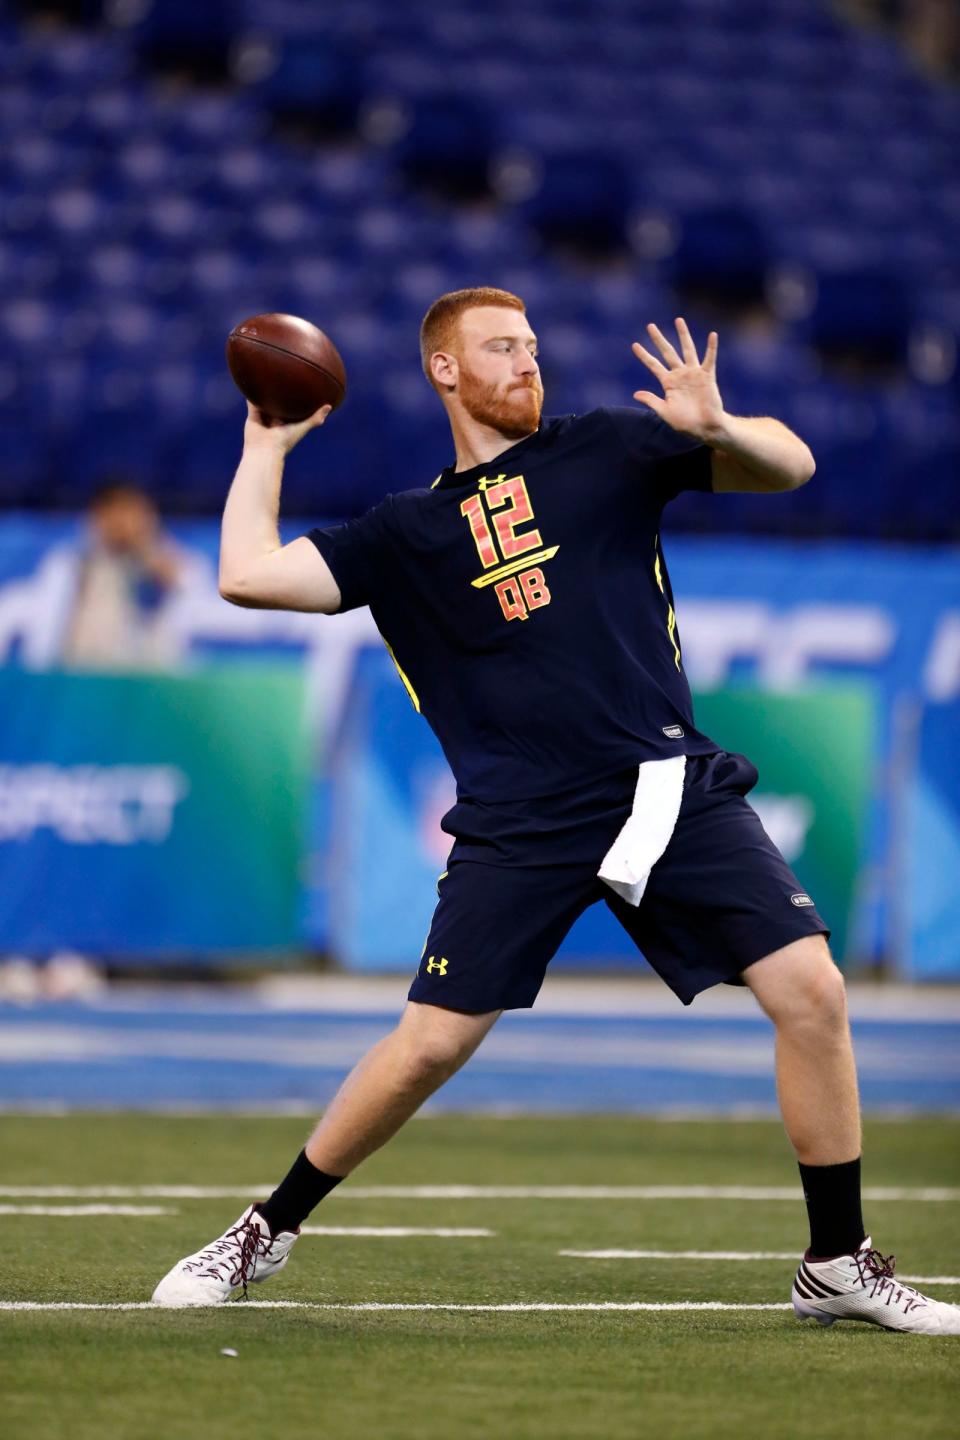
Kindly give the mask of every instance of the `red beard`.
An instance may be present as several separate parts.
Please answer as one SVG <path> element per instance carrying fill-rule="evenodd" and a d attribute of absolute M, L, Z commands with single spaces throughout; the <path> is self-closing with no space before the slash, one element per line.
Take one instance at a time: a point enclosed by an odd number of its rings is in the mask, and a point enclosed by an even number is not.
<path fill-rule="evenodd" d="M 529 381 L 515 382 L 505 391 L 497 384 L 482 382 L 470 371 L 461 366 L 460 373 L 459 393 L 462 404 L 472 419 L 496 431 L 507 439 L 518 440 L 536 431 L 539 424 L 543 401 L 543 387 L 538 377 L 532 377 Z"/>

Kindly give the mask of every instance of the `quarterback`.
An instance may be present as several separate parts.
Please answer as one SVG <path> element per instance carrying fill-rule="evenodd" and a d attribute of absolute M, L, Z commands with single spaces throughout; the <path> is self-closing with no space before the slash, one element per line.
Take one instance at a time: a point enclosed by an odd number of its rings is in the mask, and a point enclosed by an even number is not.
<path fill-rule="evenodd" d="M 359 1060 L 279 1186 L 206 1247 L 177 1263 L 156 1288 L 154 1302 L 171 1306 L 219 1304 L 284 1267 L 306 1216 L 336 1185 L 390 1138 L 474 1052 L 505 1009 L 532 1006 L 557 947 L 584 908 L 603 900 L 661 978 L 684 1004 L 718 983 L 746 984 L 776 1029 L 776 1080 L 783 1122 L 797 1158 L 810 1222 L 809 1244 L 792 1283 L 796 1316 L 826 1325 L 845 1318 L 922 1334 L 960 1334 L 960 1309 L 928 1298 L 895 1278 L 893 1261 L 876 1250 L 861 1217 L 859 1098 L 842 977 L 828 950 L 829 929 L 744 798 L 758 779 L 753 765 L 696 728 L 660 530 L 663 508 L 683 490 L 787 492 L 810 480 L 815 464 L 806 444 L 775 418 L 739 418 L 726 411 L 717 383 L 718 336 L 711 332 L 701 357 L 682 318 L 673 342 L 653 324 L 633 351 L 658 387 L 635 392 L 636 405 L 544 419 L 536 339 L 521 299 L 500 289 L 474 289 L 444 295 L 429 309 L 420 332 L 423 368 L 449 418 L 455 459 L 431 485 L 390 496 L 360 518 L 280 545 L 277 521 L 285 455 L 329 414 L 326 407 L 300 424 L 269 426 L 251 408 L 241 460 L 223 514 L 220 591 L 232 603 L 328 614 L 368 605 L 412 700 L 439 738 L 457 782 L 457 801 L 443 823 L 454 839 L 429 935 L 397 1027 Z"/>

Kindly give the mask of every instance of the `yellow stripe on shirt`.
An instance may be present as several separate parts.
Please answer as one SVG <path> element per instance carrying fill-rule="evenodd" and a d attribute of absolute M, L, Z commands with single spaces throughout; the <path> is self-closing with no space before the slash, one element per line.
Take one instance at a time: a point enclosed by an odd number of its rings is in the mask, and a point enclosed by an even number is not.
<path fill-rule="evenodd" d="M 384 639 L 385 646 L 394 664 L 403 685 L 417 713 L 422 713 L 419 698 L 408 677 L 398 662 L 394 651 L 389 642 Z"/>

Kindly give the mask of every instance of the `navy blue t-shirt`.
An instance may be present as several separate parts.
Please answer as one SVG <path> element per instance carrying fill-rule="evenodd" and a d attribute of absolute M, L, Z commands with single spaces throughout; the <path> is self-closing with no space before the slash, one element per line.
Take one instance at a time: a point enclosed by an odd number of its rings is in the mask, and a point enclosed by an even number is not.
<path fill-rule="evenodd" d="M 662 507 L 684 489 L 711 489 L 711 452 L 645 410 L 609 408 L 578 416 L 542 420 L 539 430 L 488 463 L 463 472 L 446 469 L 432 487 L 391 495 L 361 518 L 310 534 L 340 587 L 342 611 L 368 604 L 414 703 L 436 733 L 456 779 L 459 802 L 498 807 L 576 791 L 648 759 L 715 752 L 718 747 L 696 729 L 659 530 Z"/>

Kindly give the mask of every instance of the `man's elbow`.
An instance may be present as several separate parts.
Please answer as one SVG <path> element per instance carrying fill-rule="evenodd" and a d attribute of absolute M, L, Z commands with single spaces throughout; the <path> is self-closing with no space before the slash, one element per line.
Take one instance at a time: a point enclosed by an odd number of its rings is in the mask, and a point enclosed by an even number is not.
<path fill-rule="evenodd" d="M 233 574 L 221 570 L 218 580 L 218 588 L 220 596 L 229 603 L 243 607 L 253 607 L 258 603 L 251 592 L 248 584 L 241 575 Z"/>
<path fill-rule="evenodd" d="M 805 484 L 814 476 L 816 469 L 816 462 L 812 452 L 808 446 L 804 445 L 804 455 L 802 471 L 803 477 L 799 484 Z"/>
<path fill-rule="evenodd" d="M 816 464 L 812 452 L 806 444 L 801 444 L 801 449 L 797 456 L 796 461 L 791 477 L 792 482 L 787 488 L 794 490 L 800 488 L 811 480 L 816 471 Z"/>

